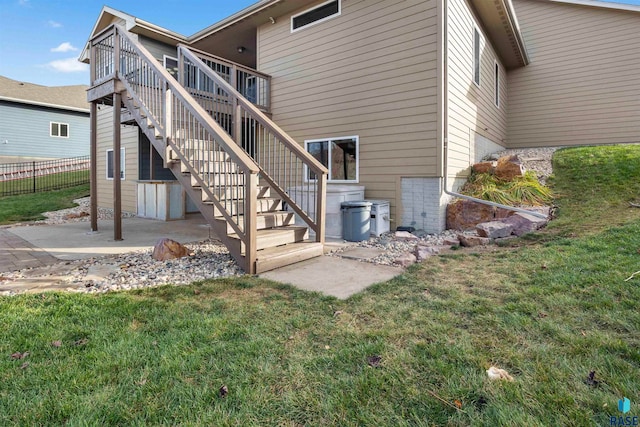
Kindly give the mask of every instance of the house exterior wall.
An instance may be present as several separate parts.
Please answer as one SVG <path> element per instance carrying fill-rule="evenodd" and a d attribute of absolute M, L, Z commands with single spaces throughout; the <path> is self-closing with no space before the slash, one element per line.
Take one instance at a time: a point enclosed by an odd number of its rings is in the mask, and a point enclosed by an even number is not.
<path fill-rule="evenodd" d="M 89 113 L 76 112 L 4 101 L 0 101 L 0 157 L 6 161 L 19 161 L 25 158 L 63 158 L 89 155 L 90 143 L 89 134 L 90 130 Z M 65 123 L 69 125 L 69 138 L 50 136 L 50 122 Z"/>
<path fill-rule="evenodd" d="M 640 13 L 543 1 L 515 0 L 513 1 L 531 60 L 531 65 L 509 72 L 509 112 L 508 147 L 523 147 L 640 142 L 640 38 Z"/>
<path fill-rule="evenodd" d="M 113 181 L 106 178 L 107 149 L 113 149 L 113 107 L 102 105 L 98 111 L 97 142 L 97 152 L 98 206 L 105 208 L 113 208 Z M 122 211 L 135 213 L 137 209 L 138 152 L 139 130 L 137 126 L 131 125 L 121 125 L 121 147 L 125 149 L 125 179 L 121 182 L 122 204 Z"/>
<path fill-rule="evenodd" d="M 272 76 L 272 106 L 273 120 L 302 145 L 304 140 L 359 135 L 359 183 L 366 186 L 366 198 L 390 200 L 394 227 L 401 225 L 402 215 L 401 196 L 403 177 L 438 177 L 437 120 L 437 12 L 439 0 L 376 1 L 342 0 L 342 11 L 340 16 L 292 33 L 290 15 L 278 17 L 275 24 L 268 23 L 258 28 L 258 69 Z M 425 206 L 411 206 L 418 218 Z M 323 1 L 319 1 L 292 13 L 297 14 Z"/>
<path fill-rule="evenodd" d="M 447 71 L 448 121 L 447 133 L 448 141 L 448 190 L 456 190 L 470 171 L 470 165 L 487 152 L 499 150 L 504 143 L 507 133 L 507 115 L 508 105 L 506 72 L 491 43 L 471 9 L 466 0 L 447 0 Z M 480 64 L 480 86 L 474 82 L 474 31 L 477 27 L 481 35 Z M 499 69 L 500 95 L 499 108 L 495 103 L 494 67 L 497 62 Z"/>

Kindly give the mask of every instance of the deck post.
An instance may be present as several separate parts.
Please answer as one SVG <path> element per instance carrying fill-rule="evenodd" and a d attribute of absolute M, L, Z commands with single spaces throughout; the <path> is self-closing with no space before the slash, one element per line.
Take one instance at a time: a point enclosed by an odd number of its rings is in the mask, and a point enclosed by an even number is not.
<path fill-rule="evenodd" d="M 256 274 L 257 246 L 257 198 L 258 174 L 245 171 L 244 175 L 247 179 L 245 183 L 245 201 L 244 224 L 244 232 L 246 237 L 245 256 L 246 267 L 244 271 L 248 274 Z"/>
<path fill-rule="evenodd" d="M 317 173 L 317 183 L 318 187 L 317 189 L 316 212 L 316 242 L 324 244 L 325 242 L 325 234 L 326 224 L 325 219 L 326 215 L 326 199 L 327 179 L 327 175 L 323 173 Z"/>
<path fill-rule="evenodd" d="M 113 191 L 114 241 L 122 241 L 122 220 L 121 197 L 121 101 L 121 94 L 117 92 L 113 94 L 113 130 L 114 134 L 113 143 Z"/>
<path fill-rule="evenodd" d="M 90 113 L 90 209 L 91 231 L 95 232 L 98 231 L 97 216 L 98 197 L 97 192 L 97 103 L 95 102 L 91 102 Z"/>

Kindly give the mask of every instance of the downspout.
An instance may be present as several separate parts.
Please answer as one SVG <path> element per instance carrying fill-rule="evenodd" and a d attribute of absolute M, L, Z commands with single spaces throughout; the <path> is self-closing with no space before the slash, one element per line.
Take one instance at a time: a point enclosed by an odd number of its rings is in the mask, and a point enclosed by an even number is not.
<path fill-rule="evenodd" d="M 442 40 L 442 93 L 442 132 L 440 136 L 443 147 L 443 158 L 442 163 L 443 189 L 444 193 L 450 196 L 475 202 L 482 204 L 500 208 L 511 211 L 528 214 L 543 219 L 547 219 L 547 216 L 541 213 L 511 206 L 501 204 L 473 197 L 448 190 L 448 4 L 448 0 L 442 0 L 443 8 L 443 22 L 442 29 L 443 33 Z"/>

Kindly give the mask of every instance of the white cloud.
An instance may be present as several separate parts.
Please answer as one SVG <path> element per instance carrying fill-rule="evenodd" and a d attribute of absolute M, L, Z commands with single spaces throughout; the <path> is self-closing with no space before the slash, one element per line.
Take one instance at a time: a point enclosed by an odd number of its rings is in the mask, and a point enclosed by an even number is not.
<path fill-rule="evenodd" d="M 58 46 L 49 50 L 52 52 L 65 52 L 75 51 L 79 50 L 68 42 L 63 42 Z"/>
<path fill-rule="evenodd" d="M 21 6 L 26 7 L 31 7 L 30 0 L 18 0 L 18 4 Z"/>
<path fill-rule="evenodd" d="M 59 28 L 63 27 L 63 25 L 56 21 L 50 20 L 49 19 L 48 24 L 51 28 Z"/>
<path fill-rule="evenodd" d="M 60 60 L 56 60 L 49 62 L 46 66 L 51 69 L 58 72 L 66 73 L 83 72 L 88 71 L 89 67 L 88 65 L 80 62 L 78 60 L 76 57 Z"/>

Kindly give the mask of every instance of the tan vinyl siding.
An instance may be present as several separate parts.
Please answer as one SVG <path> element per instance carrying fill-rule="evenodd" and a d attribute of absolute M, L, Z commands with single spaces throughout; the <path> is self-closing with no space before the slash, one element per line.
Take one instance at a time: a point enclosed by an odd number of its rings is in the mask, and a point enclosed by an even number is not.
<path fill-rule="evenodd" d="M 175 58 L 177 57 L 177 47 L 169 45 L 142 35 L 138 35 L 138 41 L 157 59 L 162 63 L 165 55 Z"/>
<path fill-rule="evenodd" d="M 105 208 L 113 208 L 113 180 L 106 180 L 106 151 L 113 148 L 113 123 L 112 114 L 113 108 L 109 106 L 100 106 L 98 112 L 97 143 L 98 160 L 97 165 L 98 191 L 98 206 Z M 122 211 L 135 213 L 137 209 L 137 205 L 136 201 L 137 195 L 138 165 L 138 127 L 131 125 L 123 125 L 121 132 L 121 145 L 125 150 L 125 180 L 121 182 L 122 190 Z"/>
<path fill-rule="evenodd" d="M 640 13 L 531 0 L 514 0 L 514 5 L 531 59 L 529 66 L 509 72 L 510 98 L 508 140 L 508 147 L 521 147 L 640 142 L 640 38 Z"/>
<path fill-rule="evenodd" d="M 366 186 L 366 198 L 389 199 L 394 210 L 401 199 L 397 192 L 401 176 L 437 176 L 436 158 L 437 116 L 437 0 L 342 0 L 342 14 L 324 22 L 290 33 L 291 15 L 278 17 L 275 24 L 265 24 L 258 29 L 258 69 L 272 76 L 272 109 L 274 121 L 302 145 L 304 140 L 359 135 L 359 184 Z M 291 14 L 296 14 L 323 2 L 318 1 Z"/>
<path fill-rule="evenodd" d="M 504 145 L 503 141 L 506 137 L 507 123 L 506 113 L 508 106 L 507 95 L 506 72 L 488 38 L 472 12 L 466 0 L 448 0 L 448 139 L 448 177 L 459 178 L 468 175 L 470 164 L 474 162 L 475 154 L 475 134 L 477 133 L 496 144 Z M 480 64 L 480 87 L 474 83 L 474 28 L 479 30 L 481 37 Z M 497 60 L 500 70 L 500 107 L 495 106 L 494 65 Z"/>

